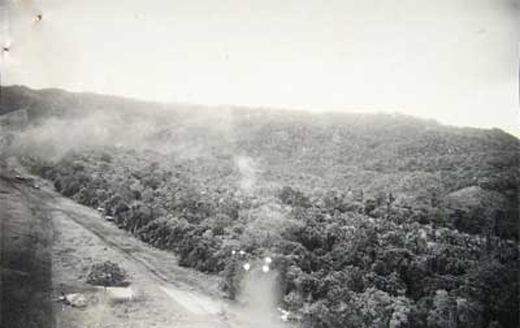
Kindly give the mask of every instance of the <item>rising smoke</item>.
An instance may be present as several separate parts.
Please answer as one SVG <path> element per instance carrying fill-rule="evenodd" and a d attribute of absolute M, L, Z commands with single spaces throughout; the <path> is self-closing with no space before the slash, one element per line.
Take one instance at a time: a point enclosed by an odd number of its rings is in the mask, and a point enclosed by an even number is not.
<path fill-rule="evenodd" d="M 245 156 L 237 156 L 235 159 L 235 163 L 239 171 L 240 175 L 239 186 L 241 190 L 247 194 L 252 193 L 255 186 L 257 182 L 257 175 L 258 169 L 255 162 L 251 157 Z"/>
<path fill-rule="evenodd" d="M 278 271 L 271 269 L 267 272 L 261 269 L 269 265 L 263 261 L 257 261 L 247 273 L 242 283 L 242 293 L 238 300 L 244 305 L 244 312 L 247 316 L 246 320 L 249 328 L 274 328 L 283 326 L 280 319 L 280 314 L 277 309 L 276 304 L 280 294 L 280 288 L 278 282 Z"/>

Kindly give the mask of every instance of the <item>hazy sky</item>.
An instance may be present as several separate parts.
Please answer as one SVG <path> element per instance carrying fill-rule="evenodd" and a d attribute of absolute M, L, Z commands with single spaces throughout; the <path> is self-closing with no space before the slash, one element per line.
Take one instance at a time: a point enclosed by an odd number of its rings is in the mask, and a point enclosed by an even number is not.
<path fill-rule="evenodd" d="M 3 62 L 2 82 L 8 84 L 25 84 L 34 88 L 57 87 L 79 91 L 92 91 L 154 100 L 214 104 L 236 104 L 360 112 L 391 111 L 435 119 L 447 124 L 501 128 L 520 136 L 518 109 L 518 63 L 520 32 L 520 6 L 518 0 L 283 0 L 44 0 L 40 1 L 0 0 L 2 4 L 2 43 L 11 42 L 11 50 Z M 36 24 L 32 19 L 41 11 L 44 20 Z"/>

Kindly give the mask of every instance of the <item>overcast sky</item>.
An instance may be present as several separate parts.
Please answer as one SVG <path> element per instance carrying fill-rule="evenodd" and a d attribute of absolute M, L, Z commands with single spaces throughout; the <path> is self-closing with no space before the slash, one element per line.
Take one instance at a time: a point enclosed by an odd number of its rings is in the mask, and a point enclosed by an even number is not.
<path fill-rule="evenodd" d="M 213 104 L 228 104 L 364 112 L 389 111 L 436 119 L 447 124 L 484 127 L 499 127 L 520 136 L 518 109 L 518 63 L 520 32 L 520 8 L 518 0 L 185 0 L 45 0 L 41 1 L 1 0 L 2 4 L 2 43 L 11 43 L 11 50 L 3 62 L 2 83 L 7 84 L 23 84 L 36 88 L 57 87 L 77 91 L 91 91 L 153 100 Z M 32 20 L 40 12 L 44 19 L 37 23 Z"/>

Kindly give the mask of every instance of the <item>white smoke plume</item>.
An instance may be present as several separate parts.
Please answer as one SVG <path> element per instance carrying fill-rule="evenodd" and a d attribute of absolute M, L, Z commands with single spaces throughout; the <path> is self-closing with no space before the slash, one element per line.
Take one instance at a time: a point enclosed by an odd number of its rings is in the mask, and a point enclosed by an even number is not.
<path fill-rule="evenodd" d="M 244 311 L 247 316 L 245 319 L 247 327 L 256 328 L 274 328 L 283 327 L 277 307 L 277 300 L 280 293 L 277 276 L 278 274 L 276 270 L 265 270 L 266 263 L 262 262 L 253 264 L 242 283 L 242 293 L 239 300 L 244 306 Z"/>
<path fill-rule="evenodd" d="M 235 162 L 240 174 L 240 178 L 239 185 L 240 189 L 246 193 L 251 193 L 256 185 L 257 181 L 257 177 L 258 169 L 255 162 L 251 157 L 245 156 L 238 156 L 235 158 Z"/>

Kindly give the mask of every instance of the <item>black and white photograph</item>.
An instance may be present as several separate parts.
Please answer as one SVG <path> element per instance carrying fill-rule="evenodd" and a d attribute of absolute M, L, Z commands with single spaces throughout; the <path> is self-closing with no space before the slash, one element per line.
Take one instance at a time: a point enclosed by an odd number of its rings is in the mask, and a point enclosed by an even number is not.
<path fill-rule="evenodd" d="M 520 0 L 0 0 L 0 328 L 520 328 L 520 190 Z"/>

